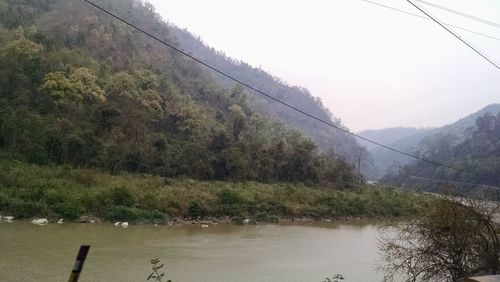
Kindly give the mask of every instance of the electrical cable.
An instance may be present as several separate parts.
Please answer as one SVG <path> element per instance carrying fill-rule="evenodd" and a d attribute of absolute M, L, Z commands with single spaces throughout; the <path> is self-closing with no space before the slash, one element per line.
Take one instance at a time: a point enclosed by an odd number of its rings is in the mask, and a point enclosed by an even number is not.
<path fill-rule="evenodd" d="M 442 23 L 434 17 L 432 16 L 422 8 L 417 5 L 410 0 L 406 0 L 408 2 L 427 16 L 451 34 L 458 39 L 475 52 L 482 57 L 496 68 L 500 70 L 500 66 L 498 65 L 490 59 L 478 49 L 473 46 L 468 42 L 460 36 L 448 28 Z"/>
<path fill-rule="evenodd" d="M 375 5 L 381 7 L 399 12 L 405 14 L 423 19 L 432 21 L 427 17 L 409 12 L 404 10 L 392 7 L 387 5 L 372 1 L 368 0 L 359 0 L 361 1 Z M 500 38 L 496 37 L 476 31 L 470 29 L 455 25 L 446 23 L 443 22 L 444 25 L 458 29 L 471 33 L 485 37 L 499 41 L 500 41 Z"/>
<path fill-rule="evenodd" d="M 442 6 L 429 2 L 421 0 L 414 0 L 416 1 L 424 4 L 430 6 L 447 11 L 473 20 L 489 25 L 495 27 L 500 28 L 500 24 L 487 20 L 468 14 Z"/>
<path fill-rule="evenodd" d="M 122 22 L 140 32 L 157 41 L 200 64 L 217 73 L 269 99 L 293 110 L 312 119 L 357 138 L 373 144 L 391 151 L 393 151 L 411 158 L 429 163 L 438 166 L 473 175 L 483 176 L 483 174 L 451 166 L 428 159 L 396 149 L 364 137 L 334 124 L 330 121 L 327 121 L 306 112 L 266 93 L 253 86 L 250 85 L 240 80 L 193 56 L 169 43 L 146 31 L 94 3 L 93 3 L 88 0 L 82 0 L 85 2 L 108 15 Z"/>

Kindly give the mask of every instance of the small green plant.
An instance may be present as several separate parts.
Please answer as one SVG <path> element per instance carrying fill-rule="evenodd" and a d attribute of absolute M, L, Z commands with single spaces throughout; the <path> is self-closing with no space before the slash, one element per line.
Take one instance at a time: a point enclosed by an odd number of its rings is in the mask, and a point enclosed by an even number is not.
<path fill-rule="evenodd" d="M 335 274 L 330 278 L 324 278 L 326 279 L 322 282 L 339 282 L 340 280 L 344 280 L 344 278 L 342 274 Z"/>
<path fill-rule="evenodd" d="M 160 272 L 161 270 L 164 266 L 164 264 L 160 264 L 160 260 L 157 258 L 153 258 L 155 259 L 151 259 L 150 262 L 152 266 L 152 271 L 150 275 L 148 276 L 147 281 L 151 281 L 150 280 L 157 282 L 162 282 L 165 275 L 165 273 L 164 272 Z M 167 280 L 166 282 L 172 282 L 171 280 Z"/>

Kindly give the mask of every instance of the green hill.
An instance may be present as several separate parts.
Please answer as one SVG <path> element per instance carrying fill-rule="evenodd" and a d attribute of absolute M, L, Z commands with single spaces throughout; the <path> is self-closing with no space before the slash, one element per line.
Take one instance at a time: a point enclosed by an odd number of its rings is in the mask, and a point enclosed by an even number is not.
<path fill-rule="evenodd" d="M 314 140 L 325 140 L 320 151 L 312 139 L 298 130 L 310 127 L 309 133 L 316 132 L 311 122 L 285 109 L 271 115 L 277 109 L 256 98 L 251 98 L 243 88 L 225 83 L 195 63 L 91 7 L 83 1 L 46 0 L 42 1 L 21 0 L 0 0 L 0 149 L 7 157 L 37 164 L 69 165 L 78 168 L 99 168 L 115 174 L 121 171 L 147 173 L 170 177 L 185 176 L 202 180 L 251 180 L 263 182 L 281 181 L 314 183 L 327 182 L 343 185 L 353 179 L 352 169 L 346 160 L 346 151 L 339 148 L 358 146 L 353 141 L 326 130 L 319 130 Z M 169 42 L 184 42 L 179 37 L 179 31 L 163 22 L 152 6 L 137 0 L 96 0 L 96 2 L 150 32 Z M 295 104 L 303 104 L 315 114 L 328 120 L 331 116 L 318 99 L 313 98 L 306 90 L 288 86 L 267 74 L 261 73 L 248 82 L 275 88 L 271 93 Z"/>
<path fill-rule="evenodd" d="M 208 46 L 199 38 L 194 36 L 186 30 L 180 29 L 174 25 L 170 26 L 182 49 L 240 80 L 256 87 L 260 90 L 271 95 L 324 120 L 329 121 L 339 127 L 347 129 L 341 122 L 339 118 L 334 117 L 332 113 L 326 108 L 318 97 L 314 97 L 308 90 L 302 87 L 290 85 L 281 79 L 258 68 L 253 67 L 246 63 L 229 57 L 222 52 Z M 284 122 L 311 137 L 320 149 L 324 151 L 333 151 L 352 163 L 356 163 L 359 152 L 364 150 L 352 136 L 327 126 L 295 112 L 262 96 L 251 96 L 251 102 L 268 115 Z M 234 86 L 234 82 L 221 75 L 213 76 L 223 85 L 230 88 Z"/>
<path fill-rule="evenodd" d="M 259 220 L 271 220 L 277 217 L 393 216 L 408 215 L 426 203 L 422 197 L 409 193 L 360 185 L 349 161 L 362 150 L 352 138 L 324 127 L 248 93 L 244 89 L 210 73 L 195 63 L 78 0 L 0 0 L 0 213 L 24 217 L 38 216 L 77 219 L 84 215 L 113 220 L 126 220 L 134 222 L 165 222 L 168 216 L 252 216 Z M 153 7 L 138 0 L 94 0 L 99 4 L 163 39 L 186 49 L 193 48 L 202 50 L 197 56 L 276 96 L 313 114 L 342 126 L 317 99 L 304 89 L 290 86 L 269 74 L 228 58 L 204 45 L 189 34 L 163 22 Z"/>
<path fill-rule="evenodd" d="M 360 133 L 363 137 L 371 138 L 389 146 L 404 151 L 418 154 L 425 150 L 426 144 L 432 139 L 439 138 L 446 135 L 453 136 L 455 144 L 464 140 L 468 129 L 474 126 L 478 117 L 482 116 L 487 113 L 496 114 L 500 112 L 500 104 L 491 104 L 478 111 L 447 125 L 440 127 L 431 129 L 427 128 L 421 129 L 407 129 L 399 130 L 398 128 L 369 131 Z M 413 160 L 403 155 L 377 147 L 370 147 L 369 150 L 373 158 L 373 162 L 376 168 L 377 173 L 371 176 L 375 178 L 380 178 L 389 173 L 395 173 L 398 167 L 412 162 Z"/>
<path fill-rule="evenodd" d="M 495 114 L 487 112 L 479 116 L 471 114 L 470 118 L 476 118 L 475 123 L 458 135 L 446 131 L 424 139 L 420 144 L 418 154 L 430 159 L 467 171 L 465 172 L 435 166 L 419 161 L 410 163 L 383 178 L 384 182 L 400 186 L 406 186 L 431 191 L 443 191 L 449 189 L 464 195 L 484 195 L 497 198 L 497 189 L 487 186 L 500 186 L 500 177 L 498 173 L 500 169 L 500 111 Z M 458 123 L 465 124 L 465 118 Z"/>

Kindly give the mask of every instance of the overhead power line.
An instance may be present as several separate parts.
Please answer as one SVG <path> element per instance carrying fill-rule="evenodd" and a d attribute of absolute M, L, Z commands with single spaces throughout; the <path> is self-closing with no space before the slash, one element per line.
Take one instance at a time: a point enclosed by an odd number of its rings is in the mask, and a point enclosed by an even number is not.
<path fill-rule="evenodd" d="M 410 0 L 406 0 L 408 2 L 435 22 L 455 37 L 461 41 L 467 46 L 483 58 L 491 64 L 496 68 L 500 70 L 500 66 L 498 65 L 490 59 L 478 49 L 473 46 L 468 42 L 460 36 L 448 28 L 442 23 L 434 17 L 429 14 L 429 12 L 425 11 L 425 10 L 414 3 Z"/>
<path fill-rule="evenodd" d="M 487 20 L 468 14 L 442 6 L 429 2 L 422 0 L 414 0 L 416 1 L 424 4 L 430 6 L 443 10 L 474 20 L 494 27 L 500 28 L 500 24 Z"/>
<path fill-rule="evenodd" d="M 98 5 L 87 0 L 82 0 L 85 2 L 108 15 L 122 22 L 140 32 L 168 47 L 198 63 L 223 76 L 275 102 L 291 109 L 299 113 L 319 122 L 357 138 L 394 152 L 404 155 L 411 158 L 432 164 L 436 166 L 442 167 L 472 175 L 484 176 L 483 174 L 455 167 L 405 152 L 400 150 L 380 143 L 364 137 L 332 123 L 331 121 L 327 121 L 306 112 L 266 93 L 253 86 L 250 85 L 231 75 L 226 73 L 207 63 L 191 55 L 171 44 L 144 30 L 122 18 L 114 14 Z"/>
<path fill-rule="evenodd" d="M 420 15 L 396 8 L 383 4 L 376 2 L 368 0 L 361 0 L 361 1 L 375 5 L 384 8 L 388 9 L 405 14 L 423 19 L 427 20 L 432 21 L 430 18 Z M 483 33 L 466 28 L 459 26 L 451 24 L 445 23 L 443 22 L 444 25 L 458 29 L 471 33 L 478 35 L 495 40 L 500 41 L 500 38 Z"/>

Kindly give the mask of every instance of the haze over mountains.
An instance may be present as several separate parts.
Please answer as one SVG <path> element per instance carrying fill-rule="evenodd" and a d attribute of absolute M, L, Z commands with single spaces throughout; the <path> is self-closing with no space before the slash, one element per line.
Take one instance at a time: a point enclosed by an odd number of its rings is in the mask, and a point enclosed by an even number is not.
<path fill-rule="evenodd" d="M 399 140 L 432 130 L 432 128 L 424 128 L 402 127 L 394 127 L 392 128 L 388 128 L 376 130 L 365 130 L 358 133 L 357 134 L 374 141 L 383 144 L 392 144 L 398 142 Z M 360 140 L 359 143 L 364 146 L 370 151 L 380 148 L 380 147 L 372 143 L 368 142 L 364 140 Z"/>
<path fill-rule="evenodd" d="M 467 116 L 451 124 L 436 128 L 393 128 L 378 130 L 370 130 L 359 132 L 360 135 L 405 152 L 416 153 L 425 151 L 428 143 L 441 136 L 453 136 L 452 141 L 449 146 L 462 142 L 466 137 L 468 129 L 474 126 L 478 118 L 488 113 L 495 115 L 500 111 L 500 104 L 491 104 L 478 111 Z M 414 160 L 405 156 L 364 142 L 361 144 L 367 147 L 373 158 L 373 162 L 377 172 L 368 176 L 371 178 L 378 179 L 389 173 L 393 173 L 402 165 L 408 164 Z"/>

